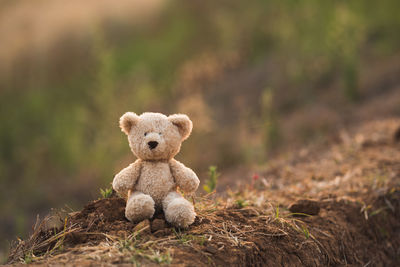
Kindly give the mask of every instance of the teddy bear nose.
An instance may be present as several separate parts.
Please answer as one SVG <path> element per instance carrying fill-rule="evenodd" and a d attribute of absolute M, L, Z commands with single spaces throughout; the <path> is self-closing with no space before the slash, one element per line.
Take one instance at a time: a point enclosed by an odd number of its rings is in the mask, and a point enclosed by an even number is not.
<path fill-rule="evenodd" d="M 150 149 L 153 149 L 157 147 L 158 143 L 157 141 L 152 141 L 148 142 L 148 145 Z"/>

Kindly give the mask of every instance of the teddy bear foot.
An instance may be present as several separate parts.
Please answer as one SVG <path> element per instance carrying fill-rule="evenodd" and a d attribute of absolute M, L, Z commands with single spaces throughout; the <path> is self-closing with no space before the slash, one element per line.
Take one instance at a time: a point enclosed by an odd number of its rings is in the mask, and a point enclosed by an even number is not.
<path fill-rule="evenodd" d="M 166 220 L 173 225 L 177 227 L 183 228 L 187 227 L 194 222 L 196 214 L 193 205 L 179 194 L 175 192 L 171 192 L 166 198 L 163 202 L 164 206 L 164 212 Z"/>
<path fill-rule="evenodd" d="M 154 214 L 155 210 L 155 203 L 151 196 L 138 192 L 134 192 L 131 196 L 127 202 L 127 204 L 125 210 L 125 217 L 132 222 L 135 223 L 142 221 L 142 220 L 151 218 Z"/>

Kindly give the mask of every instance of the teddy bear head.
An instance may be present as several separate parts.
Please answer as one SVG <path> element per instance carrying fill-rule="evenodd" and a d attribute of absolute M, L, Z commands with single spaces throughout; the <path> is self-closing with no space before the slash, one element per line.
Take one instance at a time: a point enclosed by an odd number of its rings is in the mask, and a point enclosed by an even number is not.
<path fill-rule="evenodd" d="M 168 160 L 174 157 L 179 152 L 182 141 L 188 138 L 192 130 L 192 122 L 189 117 L 183 114 L 176 114 L 168 116 L 168 117 L 160 113 L 144 113 L 139 116 L 132 112 L 126 112 L 120 119 L 120 125 L 121 129 L 128 137 L 130 147 L 132 151 L 139 159 L 146 160 Z"/>

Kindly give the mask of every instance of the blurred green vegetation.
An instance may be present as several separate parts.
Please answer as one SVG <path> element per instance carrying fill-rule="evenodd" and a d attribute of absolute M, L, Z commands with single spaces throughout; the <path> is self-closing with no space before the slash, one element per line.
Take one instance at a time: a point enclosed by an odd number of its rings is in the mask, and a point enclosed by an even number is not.
<path fill-rule="evenodd" d="M 221 174 L 217 172 L 217 167 L 215 166 L 210 166 L 208 170 L 208 179 L 203 183 L 205 183 L 203 186 L 204 191 L 209 194 L 210 193 L 214 192 L 216 190 L 218 178 L 220 175 Z"/>
<path fill-rule="evenodd" d="M 126 111 L 142 112 L 187 113 L 194 121 L 194 134 L 186 141 L 178 158 L 204 176 L 207 166 L 214 164 L 226 169 L 240 162 L 265 162 L 269 150 L 277 146 L 280 140 L 279 119 L 283 112 L 294 109 L 301 103 L 315 101 L 318 94 L 334 79 L 342 85 L 335 89 L 347 102 L 357 102 L 362 96 L 359 86 L 359 75 L 362 59 L 366 57 L 383 58 L 396 54 L 400 49 L 400 2 L 396 0 L 372 1 L 265 0 L 251 1 L 228 0 L 220 1 L 197 1 L 171 1 L 160 15 L 148 22 L 137 25 L 128 21 L 120 22 L 109 19 L 92 22 L 91 27 L 73 29 L 84 32 L 80 35 L 60 32 L 56 40 L 45 49 L 24 51 L 8 65 L 10 71 L 0 73 L 0 178 L 2 183 L 0 205 L 2 217 L 0 234 L 9 238 L 15 235 L 25 235 L 35 213 L 47 213 L 50 207 L 61 207 L 65 204 L 75 207 L 96 196 L 100 186 L 108 186 L 116 172 L 133 160 L 125 137 L 118 128 L 118 119 Z M 253 73 L 261 72 L 257 79 L 252 78 Z M 225 82 L 232 77 L 236 79 L 233 83 Z"/>

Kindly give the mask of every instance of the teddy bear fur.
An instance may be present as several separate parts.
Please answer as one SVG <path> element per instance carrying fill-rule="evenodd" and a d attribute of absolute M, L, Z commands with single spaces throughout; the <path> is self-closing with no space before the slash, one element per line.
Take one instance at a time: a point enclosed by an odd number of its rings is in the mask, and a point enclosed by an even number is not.
<path fill-rule="evenodd" d="M 127 112 L 120 119 L 121 130 L 127 135 L 130 147 L 138 159 L 120 172 L 114 178 L 112 186 L 117 193 L 128 198 L 125 211 L 126 218 L 133 222 L 138 222 L 152 217 L 155 212 L 163 210 L 167 221 L 175 226 L 184 228 L 193 223 L 196 215 L 193 205 L 177 192 L 178 187 L 187 194 L 192 194 L 197 190 L 199 183 L 198 177 L 192 170 L 173 158 L 180 151 L 181 143 L 188 138 L 192 130 L 192 121 L 185 114 L 178 114 L 167 116 L 160 113 L 144 113 L 139 116 L 132 112 Z"/>

